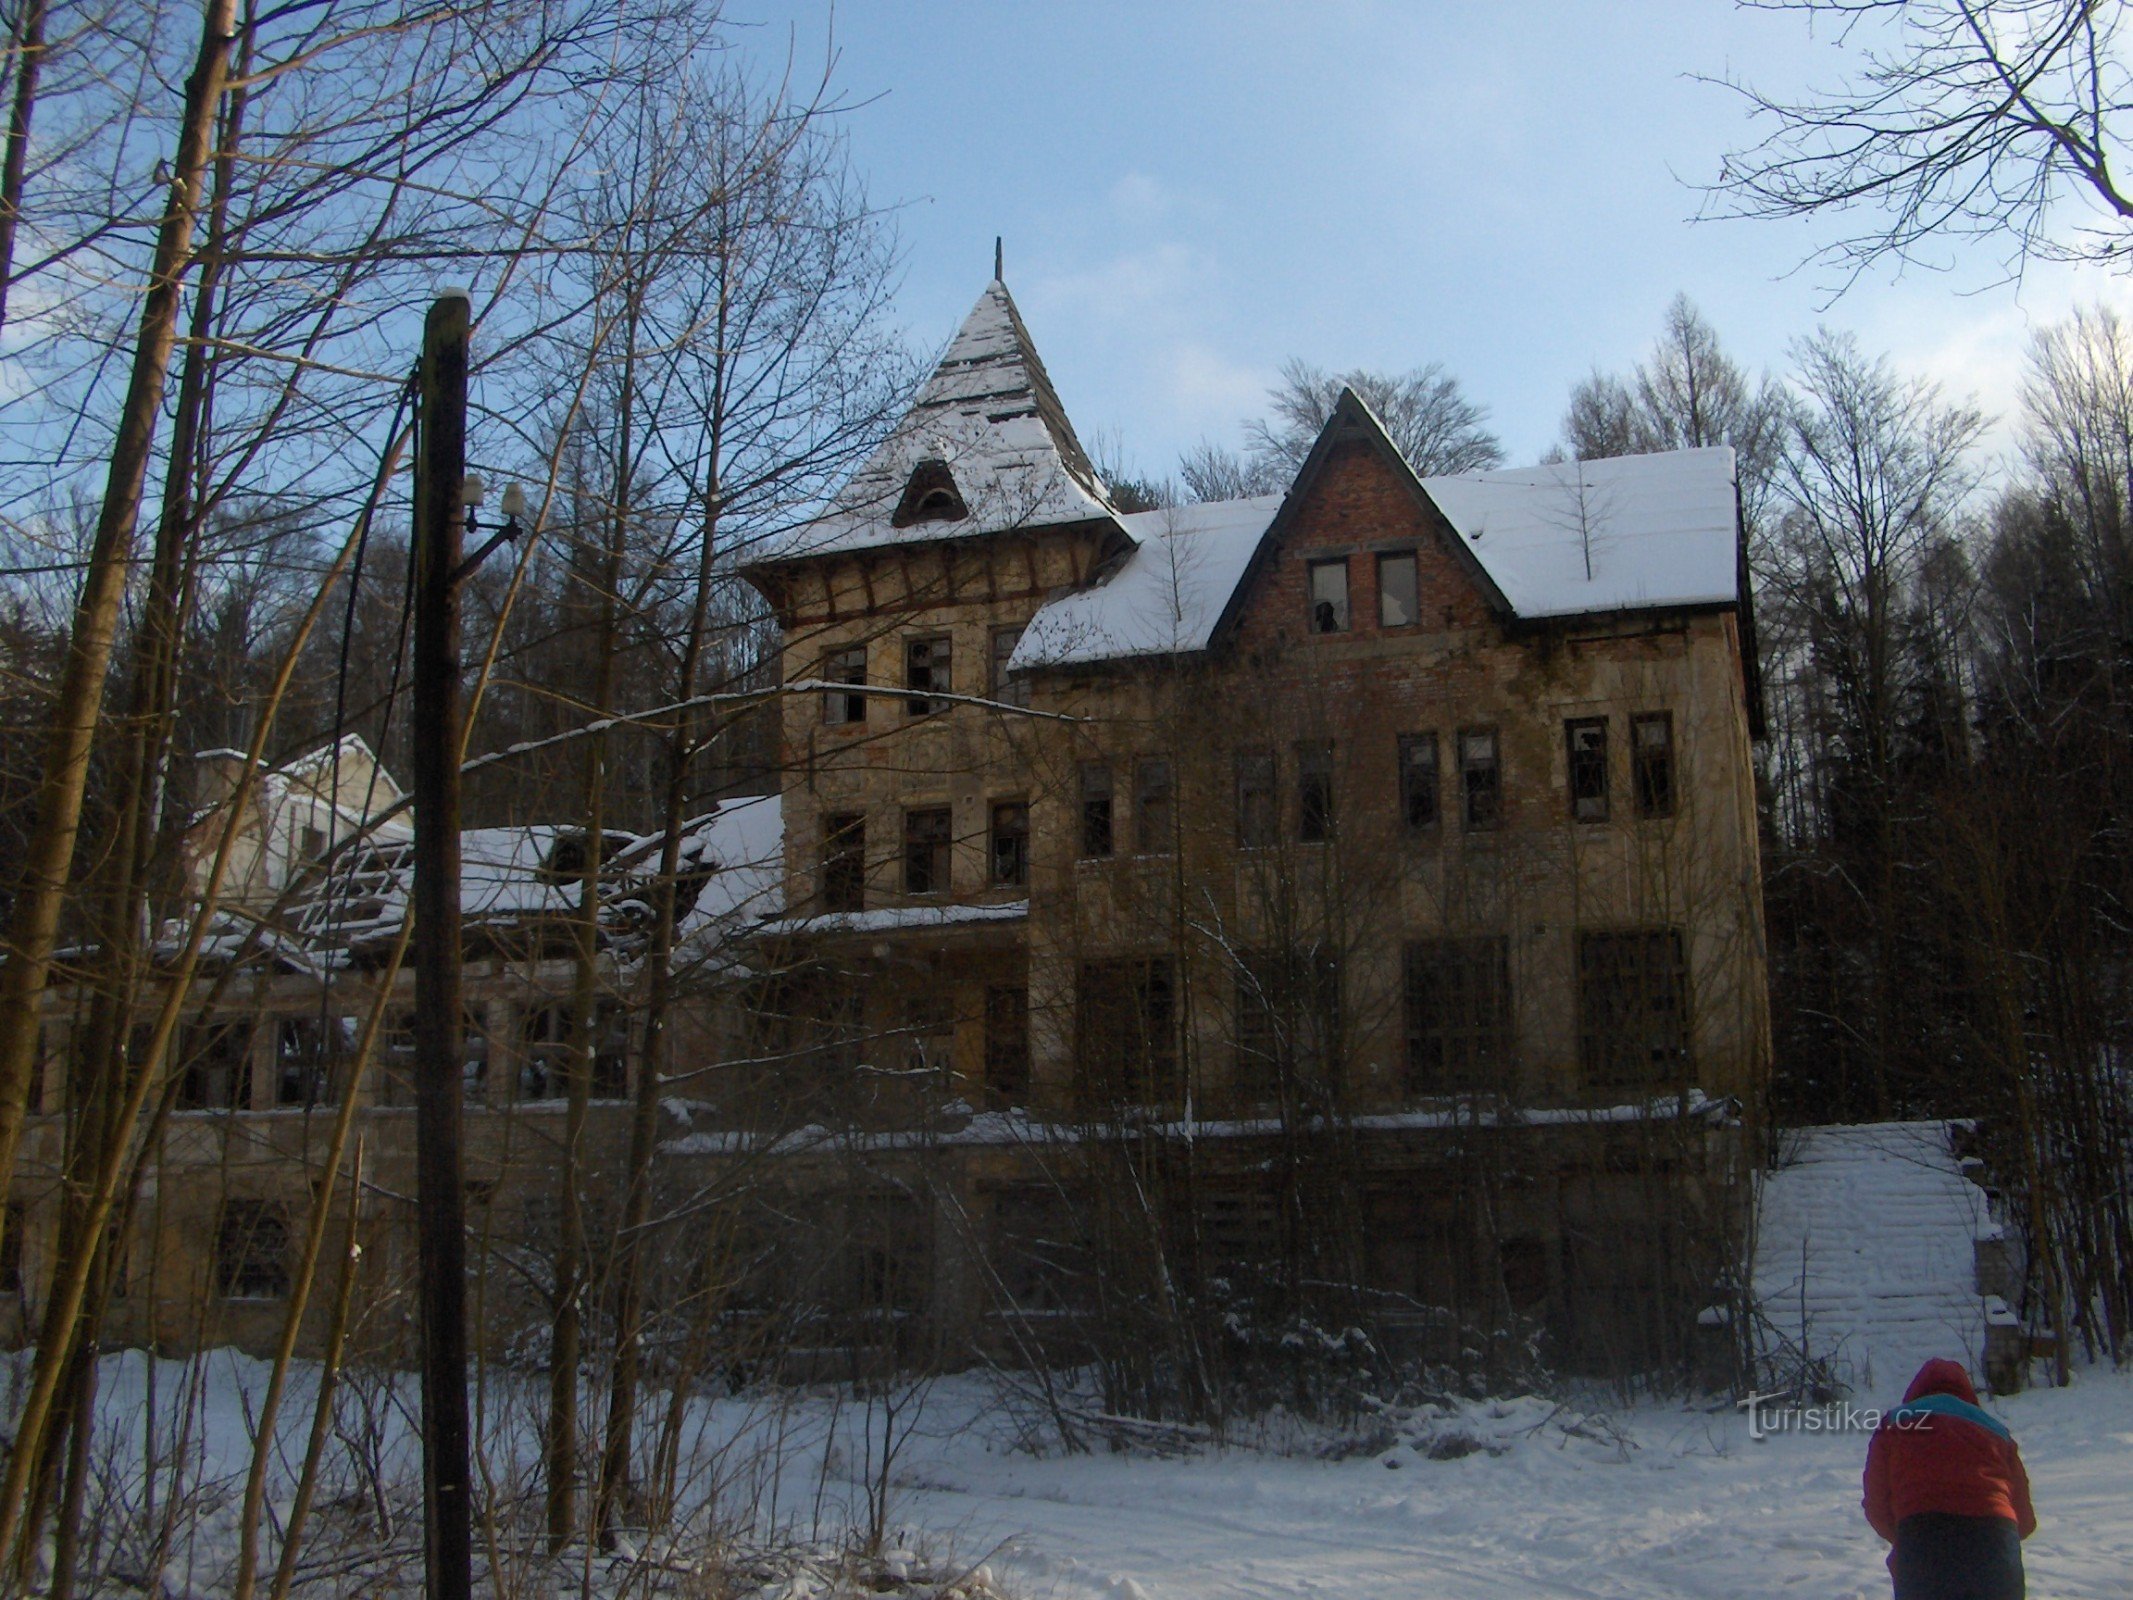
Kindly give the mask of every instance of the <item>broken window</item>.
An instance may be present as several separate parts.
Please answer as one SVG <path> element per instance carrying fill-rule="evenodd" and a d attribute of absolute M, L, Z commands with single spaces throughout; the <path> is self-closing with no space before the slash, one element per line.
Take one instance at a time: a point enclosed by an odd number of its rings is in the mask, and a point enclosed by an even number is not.
<path fill-rule="evenodd" d="M 1315 947 L 1241 953 L 1237 961 L 1235 1027 L 1237 1050 L 1236 1086 L 1241 1100 L 1262 1101 L 1279 1098 L 1283 1087 L 1300 1081 L 1325 1082 L 1335 1076 L 1338 1043 L 1340 979 L 1338 965 L 1331 954 Z"/>
<path fill-rule="evenodd" d="M 1306 741 L 1297 746 L 1299 798 L 1298 838 L 1305 843 L 1322 842 L 1332 837 L 1335 819 L 1333 779 L 1333 745 L 1327 741 Z"/>
<path fill-rule="evenodd" d="M 923 1312 L 929 1295 L 931 1250 L 925 1210 L 908 1195 L 895 1193 L 850 1194 L 847 1224 L 842 1245 L 845 1296 L 850 1310 L 864 1318 L 898 1316 Z"/>
<path fill-rule="evenodd" d="M 991 880 L 996 886 L 1026 887 L 1029 880 L 1029 814 L 1027 802 L 1022 800 L 995 802 L 991 810 Z"/>
<path fill-rule="evenodd" d="M 1175 986 L 1172 963 L 1167 956 L 1084 961 L 1080 966 L 1077 994 L 1076 1082 L 1086 1105 L 1149 1105 L 1173 1102 L 1179 1097 Z"/>
<path fill-rule="evenodd" d="M 951 883 L 952 813 L 948 807 L 906 811 L 904 822 L 904 892 L 910 895 L 947 894 Z"/>
<path fill-rule="evenodd" d="M 1632 717 L 1633 777 L 1638 815 L 1647 818 L 1670 816 L 1674 808 L 1674 751 L 1671 712 L 1657 712 Z"/>
<path fill-rule="evenodd" d="M 308 1016 L 281 1019 L 277 1031 L 276 1102 L 283 1106 L 313 1106 L 332 1099 L 339 1063 L 353 1055 L 358 1033 L 358 1019 L 351 1016 Z"/>
<path fill-rule="evenodd" d="M 1411 942 L 1405 948 L 1405 989 L 1408 1090 L 1414 1094 L 1506 1087 L 1511 1051 L 1511 1022 L 1506 939 L 1500 937 L 1434 939 Z"/>
<path fill-rule="evenodd" d="M 280 1205 L 264 1200 L 234 1199 L 221 1203 L 215 1241 L 215 1271 L 218 1294 L 227 1299 L 278 1299 L 287 1296 L 290 1284 L 289 1253 L 291 1234 L 286 1212 Z"/>
<path fill-rule="evenodd" d="M 1142 854 L 1165 854 L 1174 848 L 1174 812 L 1171 762 L 1162 756 L 1139 759 L 1135 765 L 1135 817 L 1137 850 Z"/>
<path fill-rule="evenodd" d="M 907 716 L 914 717 L 930 715 L 947 709 L 947 701 L 934 697 L 952 693 L 952 645 L 948 635 L 911 639 L 906 642 L 906 688 L 914 692 L 906 699 Z"/>
<path fill-rule="evenodd" d="M 251 1018 L 197 1021 L 185 1027 L 179 1050 L 181 1079 L 174 1108 L 178 1110 L 248 1110 L 251 1099 L 251 1061 L 255 1028 Z"/>
<path fill-rule="evenodd" d="M 857 912 L 864 909 L 865 875 L 865 819 L 862 813 L 832 814 L 825 819 L 822 884 L 822 905 L 825 912 Z"/>
<path fill-rule="evenodd" d="M 1419 594 L 1417 557 L 1413 551 L 1381 554 L 1377 559 L 1377 572 L 1380 626 L 1386 628 L 1413 626 L 1419 619 Z"/>
<path fill-rule="evenodd" d="M 993 628 L 990 637 L 990 656 L 988 680 L 988 697 L 996 701 L 1017 706 L 1027 706 L 1029 698 L 1027 679 L 1009 676 L 1008 666 L 1023 632 L 1021 624 Z"/>
<path fill-rule="evenodd" d="M 1400 804 L 1403 825 L 1410 833 L 1432 832 L 1437 827 L 1439 814 L 1439 772 L 1437 736 L 1433 733 L 1400 735 L 1398 742 Z"/>
<path fill-rule="evenodd" d="M 1027 1095 L 1030 1068 L 1027 989 L 1020 986 L 995 986 L 987 989 L 985 1019 L 985 1073 L 987 1087 L 1001 1096 L 1013 1098 Z"/>
<path fill-rule="evenodd" d="M 1276 783 L 1276 760 L 1272 751 L 1247 751 L 1236 755 L 1237 833 L 1239 847 L 1254 848 L 1273 845 L 1278 833 Z"/>
<path fill-rule="evenodd" d="M 1607 722 L 1605 718 L 1581 718 L 1564 722 L 1570 809 L 1573 820 L 1587 823 L 1607 821 L 1609 814 L 1609 796 L 1607 750 Z"/>
<path fill-rule="evenodd" d="M 380 1065 L 380 1104 L 404 1108 L 415 1104 L 417 1055 L 414 1012 L 408 1008 L 396 1008 L 387 1014 L 377 1048 Z M 461 1056 L 463 1095 L 469 1103 L 484 1103 L 488 1094 L 488 1038 L 480 1010 L 468 1009 L 462 1015 Z"/>
<path fill-rule="evenodd" d="M 530 1009 L 523 1013 L 520 1024 L 521 1055 L 517 1091 L 519 1101 L 539 1101 L 562 1097 L 566 1090 L 569 1061 L 569 1006 L 557 1005 Z"/>
<path fill-rule="evenodd" d="M 1055 1184 L 1034 1184 L 996 1191 L 992 1198 L 987 1258 L 994 1268 L 994 1286 L 1001 1310 L 1018 1315 L 1049 1314 L 1084 1307 L 1091 1297 L 1092 1269 L 1086 1231 L 1088 1211 Z"/>
<path fill-rule="evenodd" d="M 1341 558 L 1308 562 L 1307 570 L 1310 611 L 1310 628 L 1313 633 L 1326 634 L 1347 631 L 1349 626 L 1348 560 Z"/>
<path fill-rule="evenodd" d="M 1458 735 L 1459 747 L 1464 825 L 1468 831 L 1493 829 L 1500 824 L 1502 813 L 1502 796 L 1497 733 L 1495 729 L 1467 729 Z"/>
<path fill-rule="evenodd" d="M 1677 1086 L 1684 1078 L 1688 1061 L 1687 985 L 1681 932 L 1673 927 L 1579 933 L 1579 978 L 1581 1065 L 1589 1087 L 1653 1089 Z"/>
<path fill-rule="evenodd" d="M 950 995 L 938 989 L 909 993 L 904 1000 L 903 1032 L 906 1040 L 905 1067 L 915 1073 L 952 1074 L 955 1021 Z"/>
<path fill-rule="evenodd" d="M 522 1048 L 518 1096 L 523 1102 L 564 1098 L 569 1092 L 570 1076 L 581 1056 L 577 1045 L 574 1004 L 567 1002 L 527 1009 L 519 1025 Z M 597 1002 L 592 1023 L 589 1098 L 614 1099 L 626 1095 L 629 1033 L 629 1013 L 616 1001 L 603 999 Z"/>
<path fill-rule="evenodd" d="M 464 1098 L 474 1102 L 485 1102 L 489 1096 L 490 1040 L 483 1011 L 471 1009 L 463 1012 L 460 1040 L 462 1087 Z"/>
<path fill-rule="evenodd" d="M 1107 764 L 1089 763 L 1080 767 L 1081 817 L 1081 840 L 1080 855 L 1085 858 L 1107 857 L 1113 854 L 1114 847 L 1112 770 Z"/>
<path fill-rule="evenodd" d="M 824 680 L 831 684 L 854 686 L 850 688 L 833 688 L 824 694 L 824 721 L 833 725 L 863 724 L 867 716 L 867 699 L 862 691 L 867 681 L 868 659 L 866 647 L 862 645 L 831 654 L 823 669 Z"/>

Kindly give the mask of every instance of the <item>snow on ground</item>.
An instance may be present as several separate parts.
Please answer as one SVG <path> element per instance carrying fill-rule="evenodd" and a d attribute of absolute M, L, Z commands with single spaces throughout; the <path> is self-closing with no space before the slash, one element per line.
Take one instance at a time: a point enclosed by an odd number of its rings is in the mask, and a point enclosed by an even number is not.
<path fill-rule="evenodd" d="M 1858 1396 L 1899 1398 L 1910 1377 L 1928 1357 L 1950 1356 L 1979 1371 L 1983 1352 L 1983 1306 L 1975 1287 L 1972 1241 L 1988 1220 L 1982 1191 L 1959 1175 L 1941 1122 L 1818 1128 L 1799 1134 L 1793 1160 L 1764 1182 L 1753 1291 L 1775 1329 L 1808 1355 L 1832 1357 Z"/>
<path fill-rule="evenodd" d="M 1019 1445 L 1029 1407 L 1008 1408 L 987 1378 L 964 1374 L 926 1389 L 895 1462 L 890 1520 L 902 1543 L 942 1561 L 986 1565 L 1018 1600 L 1342 1600 L 1574 1597 L 1609 1600 L 1777 1595 L 1863 1600 L 1888 1594 L 1880 1544 L 1858 1512 L 1863 1432 L 1789 1432 L 1754 1441 L 1743 1415 L 1722 1405 L 1673 1402 L 1614 1408 L 1602 1399 L 1485 1401 L 1399 1419 L 1389 1446 L 1340 1460 L 1240 1448 L 1181 1457 L 1032 1454 Z M 1759 1279 L 1797 1297 L 1800 1242 L 1806 1240 L 1810 1330 L 1872 1371 L 1858 1404 L 1890 1404 L 1923 1355 L 1964 1351 L 1968 1247 L 1975 1202 L 1927 1131 L 1888 1128 L 1818 1130 L 1771 1185 Z M 2012 1427 L 2029 1465 L 2042 1526 L 2025 1551 L 2036 1600 L 2092 1600 L 2126 1595 L 2133 1566 L 2133 1499 L 2125 1491 L 2133 1444 L 2133 1375 L 2081 1370 L 2070 1390 L 2041 1389 L 1987 1401 Z M 728 1510 L 751 1504 L 789 1538 L 829 1538 L 839 1518 L 862 1519 L 880 1409 L 846 1394 L 763 1391 L 705 1404 L 685 1447 Z M 212 1470 L 241 1473 L 246 1429 L 237 1394 L 263 1385 L 260 1364 L 218 1353 L 204 1365 Z M 138 1425 L 145 1363 L 131 1355 L 110 1358 L 104 1394 L 107 1427 Z M 228 1543 L 225 1509 L 192 1568 L 207 1593 Z M 284 1413 L 293 1438 L 308 1414 L 308 1370 Z M 521 1404 L 514 1427 L 530 1460 L 533 1411 Z M 774 1479 L 756 1444 L 782 1443 Z M 162 1362 L 166 1405 L 180 1367 Z"/>
<path fill-rule="evenodd" d="M 1533 1398 L 1483 1404 L 1417 1425 L 1421 1444 L 1335 1461 L 1238 1449 L 1184 1458 L 1026 1454 L 987 1381 L 966 1375 L 933 1386 L 895 1465 L 890 1520 L 904 1545 L 961 1567 L 985 1564 L 1018 1600 L 1379 1600 L 1399 1594 L 1450 1600 L 1514 1597 L 1871 1597 L 1887 1595 L 1881 1547 L 1858 1513 L 1863 1434 L 1784 1434 L 1754 1443 L 1740 1414 L 1661 1404 L 1584 1417 Z M 2036 1600 L 2092 1600 L 2125 1595 L 2133 1561 L 2133 1509 L 2125 1492 L 2125 1464 L 2133 1444 L 2133 1380 L 2084 1372 L 2070 1391 L 2035 1391 L 1993 1403 L 2014 1429 L 2031 1467 L 2042 1526 L 2026 1550 Z M 783 1435 L 787 1450 L 778 1497 L 736 1472 L 726 1502 L 756 1501 L 794 1538 L 828 1537 L 839 1514 L 862 1515 L 865 1408 L 814 1394 L 782 1413 L 761 1397 L 719 1401 L 690 1448 L 734 1462 L 733 1437 Z M 244 1429 L 234 1392 L 260 1384 L 259 1364 L 217 1355 L 208 1374 L 211 1455 L 227 1473 L 242 1473 Z M 231 1542 L 229 1498 L 179 1562 L 193 1592 L 215 1594 Z M 1463 1432 L 1486 1447 L 1454 1459 L 1429 1459 L 1429 1437 Z M 131 1376 L 109 1386 L 107 1417 L 139 1403 L 139 1357 L 130 1357 Z"/>

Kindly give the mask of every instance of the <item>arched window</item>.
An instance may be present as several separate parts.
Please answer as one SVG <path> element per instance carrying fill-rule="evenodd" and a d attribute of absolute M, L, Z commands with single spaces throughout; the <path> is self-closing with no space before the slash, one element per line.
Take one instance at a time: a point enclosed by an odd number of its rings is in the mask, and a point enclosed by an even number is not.
<path fill-rule="evenodd" d="M 946 462 L 938 458 L 925 458 L 916 464 L 907 483 L 901 500 L 891 520 L 894 527 L 901 528 L 928 521 L 957 521 L 968 517 L 968 509 Z"/>

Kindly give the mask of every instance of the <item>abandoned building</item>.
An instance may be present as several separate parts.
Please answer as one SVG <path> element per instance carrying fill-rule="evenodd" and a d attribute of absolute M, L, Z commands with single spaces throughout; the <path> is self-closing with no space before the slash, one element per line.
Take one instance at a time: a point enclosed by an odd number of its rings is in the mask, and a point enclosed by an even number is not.
<path fill-rule="evenodd" d="M 1125 1261 L 1165 1260 L 1183 1285 L 1248 1277 L 1341 1288 L 1344 1316 L 1421 1345 L 1477 1324 L 1523 1323 L 1569 1365 L 1673 1360 L 1726 1276 L 1769 1052 L 1753 760 L 1760 698 L 1732 453 L 1721 448 L 1448 477 L 1418 478 L 1363 402 L 1345 394 L 1283 495 L 1125 512 L 1081 447 L 1003 283 L 988 286 L 899 427 L 816 520 L 745 569 L 782 630 L 780 792 L 712 808 L 685 840 L 659 1064 L 657 1169 L 674 1290 L 733 1311 L 783 1303 L 897 1322 L 899 1348 L 949 1362 L 975 1347 L 1065 1353 L 1092 1320 L 1123 1318 Z M 310 1208 L 341 1203 L 319 1164 L 344 1094 L 369 1152 L 358 1225 L 381 1306 L 413 1259 L 403 935 L 408 851 L 398 792 L 357 744 L 280 773 L 233 900 L 288 905 L 203 978 L 162 1069 L 172 1084 L 110 1274 L 115 1337 L 271 1344 Z M 490 1306 L 537 1307 L 560 1162 L 574 1148 L 596 1232 L 612 1210 L 644 1054 L 645 910 L 661 841 L 564 826 L 467 834 L 469 1223 L 499 1260 Z M 65 1140 L 70 999 L 54 994 L 43 1087 L 17 1179 L 6 1281 L 25 1316 L 50 1253 Z"/>

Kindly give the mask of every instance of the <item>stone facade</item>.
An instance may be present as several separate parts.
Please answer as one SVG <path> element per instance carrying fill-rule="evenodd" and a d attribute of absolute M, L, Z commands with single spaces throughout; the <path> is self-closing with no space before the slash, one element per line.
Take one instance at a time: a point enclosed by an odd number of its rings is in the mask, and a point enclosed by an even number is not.
<path fill-rule="evenodd" d="M 780 1348 L 893 1326 L 902 1359 L 1077 1353 L 1126 1267 L 1155 1253 L 1183 1285 L 1279 1261 L 1293 1282 L 1335 1276 L 1382 1331 L 1526 1319 L 1571 1363 L 1618 1368 L 1683 1352 L 1737 1242 L 1746 1145 L 1769 1057 L 1753 769 L 1754 651 L 1726 451 L 1622 465 L 1593 516 L 1585 468 L 1472 480 L 1419 480 L 1351 395 L 1281 500 L 1121 514 L 1085 459 L 1002 285 L 992 285 L 903 427 L 818 525 L 748 570 L 782 628 L 782 776 L 772 905 L 729 896 L 666 1029 L 658 1164 L 667 1306 L 806 1307 Z M 112 1338 L 271 1347 L 285 1314 L 286 1268 L 319 1193 L 334 1097 L 294 1088 L 282 1054 L 306 1018 L 366 1016 L 395 920 L 384 915 L 331 976 L 265 968 L 216 1003 L 248 1017 L 249 1088 L 177 1096 L 130 1222 Z M 470 1068 L 469 1178 L 490 1350 L 530 1349 L 560 1167 L 574 1138 L 595 1233 L 612 1223 L 639 1072 L 642 982 L 621 929 L 603 937 L 598 986 L 616 1016 L 575 1134 L 553 1089 L 573 1049 L 552 1020 L 576 979 L 560 911 L 529 894 L 469 969 L 481 1059 Z M 355 1092 L 369 1185 L 359 1211 L 367 1296 L 390 1347 L 412 1264 L 412 1142 L 388 1028 Z M 36 1119 L 16 1186 L 18 1319 L 48 1267 L 66 1118 Z M 61 1109 L 68 1019 L 55 999 L 48 1112 Z M 231 1232 L 263 1217 L 272 1266 Z"/>

